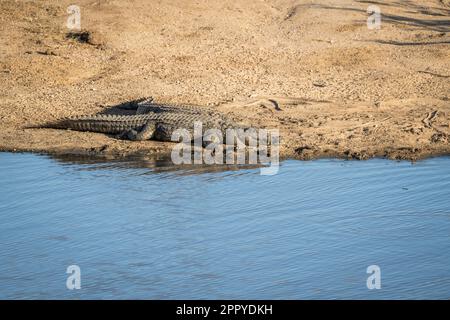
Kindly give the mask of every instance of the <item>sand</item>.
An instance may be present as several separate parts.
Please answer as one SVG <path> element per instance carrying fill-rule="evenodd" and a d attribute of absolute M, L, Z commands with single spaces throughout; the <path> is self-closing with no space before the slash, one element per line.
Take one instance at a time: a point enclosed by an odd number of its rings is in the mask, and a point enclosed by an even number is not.
<path fill-rule="evenodd" d="M 281 133 L 281 157 L 303 159 L 330 157 L 361 159 L 376 157 L 411 160 L 450 153 L 450 0 L 404 1 L 292 1 L 281 0 L 209 1 L 191 0 L 150 1 L 143 0 L 75 1 L 81 10 L 81 33 L 73 34 L 67 27 L 67 8 L 74 1 L 20 1 L 2 0 L 0 4 L 0 121 L 0 150 L 44 152 L 58 154 L 88 154 L 121 157 L 138 154 L 164 154 L 171 150 L 172 144 L 153 141 L 135 142 L 120 140 L 101 134 L 48 129 L 29 129 L 25 127 L 69 116 L 98 113 L 135 99 L 151 96 L 160 101 L 208 105 L 261 127 L 278 128 Z M 381 29 L 368 29 L 367 24 L 367 9 L 373 3 L 381 9 Z M 270 98 L 278 102 L 279 108 L 259 102 L 260 98 Z M 295 103 L 288 103 L 287 97 L 299 98 Z"/>

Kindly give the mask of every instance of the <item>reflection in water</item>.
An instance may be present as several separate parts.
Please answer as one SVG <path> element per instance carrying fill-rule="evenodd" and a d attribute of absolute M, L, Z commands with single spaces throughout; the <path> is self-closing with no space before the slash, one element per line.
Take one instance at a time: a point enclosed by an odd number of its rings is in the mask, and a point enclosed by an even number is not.
<path fill-rule="evenodd" d="M 216 298 L 221 299 L 248 298 L 298 299 L 363 298 L 375 299 L 396 298 L 449 298 L 450 274 L 450 158 L 436 158 L 414 163 L 382 160 L 358 161 L 325 160 L 304 162 L 284 161 L 277 176 L 260 176 L 259 169 L 247 168 L 236 171 L 203 171 L 193 167 L 175 171 L 163 160 L 95 161 L 91 158 L 53 158 L 30 154 L 0 153 L 0 299 L 26 298 L 103 299 L 113 298 L 184 299 Z M 81 290 L 66 290 L 66 270 L 69 265 L 80 265 L 82 275 Z M 367 290 L 367 267 L 371 265 L 381 266 L 382 289 Z"/>
<path fill-rule="evenodd" d="M 78 165 L 78 170 L 93 170 L 116 169 L 128 169 L 132 168 L 137 169 L 151 169 L 146 171 L 146 173 L 159 173 L 170 172 L 175 173 L 178 175 L 185 175 L 200 174 L 218 172 L 236 171 L 246 169 L 251 169 L 260 168 L 262 165 L 212 165 L 202 164 L 180 165 L 174 165 L 170 157 L 170 156 L 145 157 L 140 156 L 121 158 L 109 158 L 97 156 L 81 155 L 48 155 L 54 160 L 64 165 Z"/>

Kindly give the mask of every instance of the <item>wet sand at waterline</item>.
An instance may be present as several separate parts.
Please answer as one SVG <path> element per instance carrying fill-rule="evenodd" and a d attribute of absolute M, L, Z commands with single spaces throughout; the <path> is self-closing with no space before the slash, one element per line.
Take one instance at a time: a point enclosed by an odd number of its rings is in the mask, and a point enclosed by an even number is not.
<path fill-rule="evenodd" d="M 81 10 L 81 33 L 71 34 L 66 26 L 68 1 L 48 1 L 30 2 L 5 0 L 0 3 L 0 121 L 0 150 L 59 153 L 98 154 L 108 156 L 124 156 L 134 154 L 158 154 L 170 151 L 172 144 L 152 141 L 134 142 L 120 140 L 101 134 L 61 130 L 24 128 L 65 117 L 104 112 L 112 107 L 146 96 L 152 96 L 159 101 L 208 105 L 258 127 L 279 128 L 281 135 L 281 156 L 302 159 L 323 157 L 412 159 L 450 153 L 450 3 L 446 0 L 372 2 L 368 1 L 255 1 L 208 1 L 174 0 L 157 3 L 143 0 L 129 1 L 76 1 Z M 369 29 L 367 8 L 374 3 L 381 9 L 381 29 Z M 260 98 L 273 99 L 278 105 L 278 109 L 259 102 Z M 298 98 L 293 104 L 286 97 Z"/>

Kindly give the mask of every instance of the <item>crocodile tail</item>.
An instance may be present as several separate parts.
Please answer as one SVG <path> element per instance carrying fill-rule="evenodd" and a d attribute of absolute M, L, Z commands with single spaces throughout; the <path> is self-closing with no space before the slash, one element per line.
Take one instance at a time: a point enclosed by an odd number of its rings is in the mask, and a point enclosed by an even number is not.
<path fill-rule="evenodd" d="M 27 125 L 22 128 L 24 129 L 40 129 L 49 128 L 60 129 L 64 129 L 66 128 L 65 124 L 67 120 L 65 119 L 63 120 L 59 120 L 50 122 L 42 123 L 44 124 L 39 124 Z"/>
<path fill-rule="evenodd" d="M 46 128 L 57 129 L 68 129 L 84 131 L 88 131 L 89 128 L 83 128 L 86 126 L 82 125 L 86 122 L 84 118 L 66 118 L 58 120 L 48 122 L 41 124 L 25 126 L 24 129 L 42 129 Z"/>
<path fill-rule="evenodd" d="M 39 128 L 69 129 L 79 131 L 87 131 L 114 134 L 121 133 L 128 130 L 141 128 L 147 120 L 146 117 L 107 115 L 96 115 L 92 116 L 79 116 L 72 118 L 67 118 L 37 126 Z"/>
<path fill-rule="evenodd" d="M 66 118 L 52 122 L 49 122 L 43 125 L 43 128 L 61 129 L 65 129 L 79 131 L 85 131 L 100 132 L 109 133 L 112 131 L 109 125 L 105 123 L 105 119 L 88 116 L 80 116 L 82 117 Z"/>

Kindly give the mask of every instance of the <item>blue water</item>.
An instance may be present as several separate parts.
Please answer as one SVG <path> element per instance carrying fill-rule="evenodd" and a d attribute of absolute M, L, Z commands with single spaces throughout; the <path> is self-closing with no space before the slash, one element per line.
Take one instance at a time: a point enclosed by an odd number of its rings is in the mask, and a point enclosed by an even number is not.
<path fill-rule="evenodd" d="M 261 176 L 258 169 L 218 172 L 160 170 L 132 163 L 83 163 L 60 161 L 41 155 L 0 153 L 0 299 L 54 299 L 122 299 L 127 298 L 150 299 L 401 299 L 450 299 L 450 159 L 443 157 L 413 163 L 382 160 L 356 161 L 324 160 L 304 162 L 285 161 L 276 176 Z M 78 265 L 81 270 L 81 290 L 66 289 L 66 270 L 69 265 Z M 366 268 L 377 264 L 381 270 L 381 289 L 368 290 Z"/>

